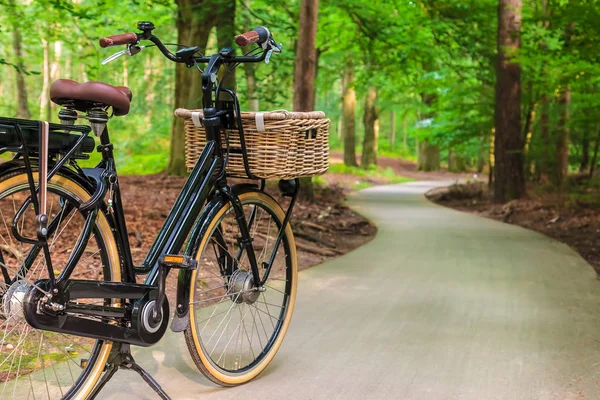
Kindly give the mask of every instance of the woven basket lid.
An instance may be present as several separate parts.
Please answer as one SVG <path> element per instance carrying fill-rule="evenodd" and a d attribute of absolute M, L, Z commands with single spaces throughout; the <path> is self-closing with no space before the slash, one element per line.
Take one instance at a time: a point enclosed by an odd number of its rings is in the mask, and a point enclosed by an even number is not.
<path fill-rule="evenodd" d="M 320 111 L 304 112 L 289 112 L 285 110 L 274 110 L 276 111 L 262 112 L 264 120 L 280 120 L 303 119 L 323 119 L 326 117 L 324 112 Z M 193 113 L 199 113 L 200 118 L 204 116 L 202 110 L 190 110 L 179 108 L 174 111 L 175 116 L 183 118 L 191 118 Z M 246 119 L 255 120 L 257 112 L 241 112 L 241 118 Z"/>

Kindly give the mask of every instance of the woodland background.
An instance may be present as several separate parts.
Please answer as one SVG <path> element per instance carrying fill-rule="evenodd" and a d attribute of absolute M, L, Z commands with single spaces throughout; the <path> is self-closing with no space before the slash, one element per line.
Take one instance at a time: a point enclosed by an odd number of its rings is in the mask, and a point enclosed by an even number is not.
<path fill-rule="evenodd" d="M 600 144 L 600 23 L 600 8 L 597 0 L 353 0 L 289 0 L 280 2 L 259 0 L 124 0 L 0 0 L 0 115 L 57 121 L 57 109 L 48 99 L 48 87 L 54 79 L 97 80 L 130 87 L 135 95 L 130 115 L 111 121 L 112 137 L 118 149 L 120 172 L 142 174 L 164 171 L 177 175 L 183 174 L 183 131 L 171 112 L 177 107 L 199 107 L 199 72 L 169 62 L 153 47 L 133 57 L 124 57 L 102 68 L 100 61 L 117 50 L 99 48 L 99 37 L 135 30 L 137 21 L 148 20 L 156 24 L 155 34 L 166 42 L 196 45 L 207 55 L 232 44 L 234 35 L 261 25 L 268 26 L 285 50 L 267 65 L 239 67 L 235 77 L 243 110 L 260 110 L 313 108 L 325 111 L 331 119 L 331 149 L 343 151 L 345 165 L 336 169 L 375 168 L 378 156 L 416 160 L 421 171 L 434 171 L 443 167 L 455 171 L 473 170 L 488 177 L 497 203 L 524 196 L 531 182 L 561 193 L 569 188 L 569 175 L 576 177 L 579 185 L 600 186 L 593 178 Z"/>

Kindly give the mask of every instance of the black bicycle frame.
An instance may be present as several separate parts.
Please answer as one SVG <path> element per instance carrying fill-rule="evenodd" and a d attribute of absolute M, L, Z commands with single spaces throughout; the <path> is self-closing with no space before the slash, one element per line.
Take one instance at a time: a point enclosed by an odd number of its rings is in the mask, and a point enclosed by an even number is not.
<path fill-rule="evenodd" d="M 244 190 L 249 186 L 232 187 L 228 185 L 226 169 L 228 153 L 236 151 L 242 154 L 247 177 L 260 181 L 262 185 L 252 185 L 253 190 L 264 190 L 264 181 L 251 174 L 246 149 L 238 99 L 233 91 L 217 85 L 214 79 L 220 68 L 226 68 L 242 59 L 254 62 L 262 61 L 265 57 L 232 57 L 229 52 L 223 52 L 206 59 L 195 59 L 209 64 L 202 74 L 203 108 L 204 114 L 202 122 L 205 129 L 207 142 L 142 264 L 136 267 L 133 263 L 112 145 L 106 125 L 99 136 L 102 159 L 96 168 L 81 169 L 73 162 L 70 169 L 65 169 L 68 160 L 75 158 L 90 132 L 89 128 L 75 126 L 63 129 L 82 133 L 72 147 L 57 159 L 47 177 L 46 182 L 59 171 L 69 172 L 73 178 L 85 182 L 94 191 L 90 199 L 76 209 L 68 201 L 53 219 L 47 222 L 47 234 L 36 239 L 22 237 L 18 232 L 17 222 L 32 204 L 37 215 L 41 212 L 33 177 L 34 167 L 30 156 L 37 157 L 42 165 L 45 156 L 50 161 L 49 155 L 41 151 L 37 154 L 28 148 L 20 126 L 27 121 L 14 121 L 14 129 L 21 145 L 1 148 L 0 152 L 11 150 L 17 152 L 17 158 L 22 158 L 27 174 L 31 196 L 24 203 L 13 220 L 13 232 L 18 239 L 34 245 L 17 275 L 24 275 L 42 249 L 49 269 L 49 279 L 37 282 L 45 291 L 55 293 L 59 302 L 63 301 L 66 311 L 104 318 L 135 318 L 144 301 L 156 299 L 156 310 L 164 304 L 163 310 L 168 313 L 168 304 L 164 301 L 164 282 L 169 269 L 161 268 L 160 259 L 164 254 L 179 254 L 187 238 L 194 244 L 185 251 L 191 253 L 198 250 L 197 243 L 206 232 L 202 228 L 211 217 L 212 208 L 231 204 L 240 231 L 239 250 L 233 263 L 229 263 L 234 269 L 245 251 L 257 289 L 265 284 L 290 218 L 298 194 L 299 180 L 295 180 L 293 185 L 285 185 L 284 195 L 291 197 L 291 201 L 277 236 L 273 253 L 268 261 L 261 264 L 265 272 L 260 275 L 250 231 L 255 218 L 255 209 L 247 220 L 238 194 L 239 189 Z M 113 228 L 121 259 L 122 283 L 69 280 L 90 238 L 100 212 L 104 212 Z M 28 312 L 28 322 L 37 328 L 67 333 L 77 333 L 99 338 L 146 346 L 155 343 L 164 333 L 164 329 L 152 336 L 137 334 L 125 325 L 119 328 L 99 320 L 92 331 L 86 320 L 68 316 L 64 324 L 57 325 L 57 319 L 34 312 L 35 307 Z M 80 212 L 86 217 L 82 231 L 61 274 L 56 278 L 52 270 L 47 238 L 55 232 L 61 220 L 72 212 Z M 131 311 L 110 306 L 81 306 L 72 302 L 76 293 L 85 293 L 84 297 L 130 299 Z M 178 293 L 177 316 L 181 318 L 187 313 L 188 307 L 185 287 L 189 287 L 190 271 L 181 269 L 179 281 L 184 293 Z M 223 126 L 229 129 L 238 129 L 241 149 L 229 149 L 229 143 L 221 144 L 221 130 Z M 143 284 L 136 284 L 136 275 L 147 274 Z M 108 208 L 103 202 L 107 192 L 113 194 Z M 8 270 L 1 268 L 2 275 L 9 285 Z M 221 93 L 229 96 L 230 101 L 221 100 Z M 36 304 L 35 294 L 31 294 L 30 304 Z M 57 130 L 62 126 L 50 124 L 52 129 Z M 106 114 L 106 108 L 94 111 Z M 40 189 L 46 183 L 40 178 Z M 202 214 L 204 207 L 210 212 Z M 75 292 L 74 285 L 81 288 Z"/>

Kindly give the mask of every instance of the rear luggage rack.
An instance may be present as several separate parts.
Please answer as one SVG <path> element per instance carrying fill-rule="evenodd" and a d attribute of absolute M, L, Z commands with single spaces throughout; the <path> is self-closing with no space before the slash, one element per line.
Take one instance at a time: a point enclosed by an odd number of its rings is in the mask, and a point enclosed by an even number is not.
<path fill-rule="evenodd" d="M 82 135 L 86 136 L 79 147 L 69 158 L 86 159 L 90 158 L 86 153 L 94 152 L 95 144 L 93 137 L 87 136 L 91 130 L 90 126 L 78 125 L 69 126 L 49 123 L 49 128 L 50 132 L 49 139 L 48 153 L 52 156 L 67 154 L 76 144 L 78 140 L 82 139 Z M 26 147 L 30 153 L 39 153 L 39 147 L 40 128 L 39 121 L 8 118 L 4 118 L 0 117 L 0 154 L 9 151 L 19 153 L 22 149 L 22 142 L 17 131 L 17 126 L 20 131 Z"/>

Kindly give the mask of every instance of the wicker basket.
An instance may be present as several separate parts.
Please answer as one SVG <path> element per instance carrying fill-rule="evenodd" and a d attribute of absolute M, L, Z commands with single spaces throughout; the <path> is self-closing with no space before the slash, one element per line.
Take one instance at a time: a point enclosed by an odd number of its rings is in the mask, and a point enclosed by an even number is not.
<path fill-rule="evenodd" d="M 275 178 L 284 179 L 315 176 L 326 172 L 329 165 L 329 149 L 328 140 L 330 120 L 326 118 L 324 113 L 319 111 L 302 113 L 302 112 L 275 111 L 266 113 L 245 112 L 241 113 L 244 136 L 247 150 L 250 173 L 260 178 L 267 179 Z M 201 126 L 202 110 L 177 109 L 174 115 L 185 119 L 186 143 L 186 165 L 190 171 L 196 163 L 206 143 L 205 129 Z M 244 166 L 243 155 L 237 150 L 241 149 L 238 129 L 222 129 L 222 145 L 226 146 L 226 136 L 229 142 L 230 152 L 226 170 L 230 176 L 247 177 Z"/>

